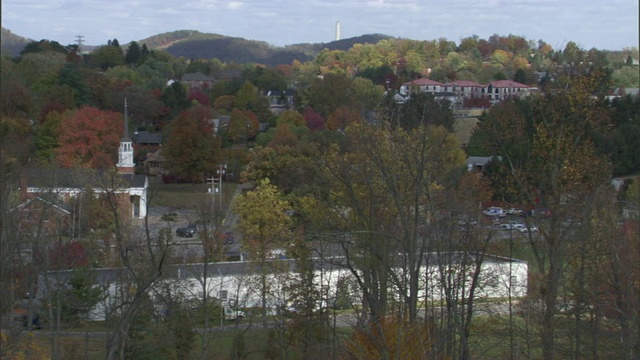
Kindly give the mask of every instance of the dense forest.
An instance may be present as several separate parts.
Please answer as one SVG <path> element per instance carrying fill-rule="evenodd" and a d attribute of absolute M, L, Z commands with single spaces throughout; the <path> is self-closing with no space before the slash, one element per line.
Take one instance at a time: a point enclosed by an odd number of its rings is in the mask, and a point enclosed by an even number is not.
<path fill-rule="evenodd" d="M 425 41 L 369 37 L 371 42 L 334 44 L 336 48 L 297 45 L 287 49 L 292 57 L 279 55 L 263 43 L 197 34 L 178 32 L 124 45 L 114 39 L 88 53 L 74 45 L 64 46 L 52 40 L 30 41 L 17 56 L 1 57 L 1 229 L 0 313 L 7 314 L 33 289 L 34 280 L 58 270 L 74 270 L 68 285 L 46 295 L 42 319 L 50 335 L 42 347 L 23 334 L 37 324 L 30 318 L 2 339 L 2 355 L 68 358 L 74 347 L 65 342 L 64 330 L 86 325 L 89 310 L 103 299 L 91 271 L 108 268 L 124 269 L 127 286 L 103 329 L 110 335 L 97 353 L 107 359 L 144 358 L 261 358 L 430 359 L 517 358 L 526 359 L 603 358 L 636 359 L 639 353 L 640 233 L 638 229 L 640 154 L 640 96 L 626 93 L 640 84 L 637 47 L 614 52 L 582 49 L 570 41 L 561 49 L 513 35 Z M 174 256 L 171 220 L 163 231 L 134 231 L 112 204 L 94 195 L 73 200 L 85 211 L 73 215 L 75 232 L 43 233 L 44 215 L 29 218 L 35 226 L 26 232 L 16 214 L 21 204 L 21 178 L 26 168 L 75 168 L 114 171 L 127 100 L 129 129 L 162 134 L 166 170 L 181 182 L 203 185 L 226 163 L 229 181 L 246 185 L 230 206 L 239 219 L 234 231 L 244 235 L 242 246 L 256 272 L 252 286 L 263 302 L 251 309 L 261 320 L 262 333 L 254 338 L 239 326 L 229 330 L 229 352 L 221 355 L 223 332 L 211 333 L 212 323 L 221 322 L 222 298 L 186 298 L 169 279 L 169 267 L 185 261 Z M 469 80 L 483 84 L 507 78 L 536 89 L 529 97 L 513 96 L 483 108 L 467 147 L 461 146 L 453 131 L 461 109 L 432 94 L 412 93 L 405 103 L 394 97 L 405 82 L 425 77 L 442 82 Z M 481 295 L 484 286 L 494 286 L 481 269 L 491 262 L 489 254 L 506 261 L 509 269 L 523 257 L 528 265 L 526 296 L 511 298 L 512 273 L 508 273 L 508 296 L 497 300 Z M 224 260 L 224 215 L 205 203 L 197 212 L 199 224 L 214 225 L 200 235 L 203 255 L 191 260 L 207 266 Z M 331 259 L 337 250 L 350 277 L 341 283 L 341 291 L 331 298 L 314 287 L 317 258 Z M 521 211 L 525 232 L 497 231 L 510 222 L 482 215 L 482 209 L 494 205 Z M 296 265 L 287 288 L 272 289 L 267 274 L 290 274 L 270 255 L 281 250 Z M 284 312 L 269 316 L 266 301 L 271 291 L 286 295 Z M 493 157 L 482 172 L 468 171 L 468 156 Z M 339 310 L 356 318 L 346 332 L 336 325 Z M 431 267 L 441 280 L 429 289 L 422 268 Z M 198 72 L 209 81 L 187 85 L 182 76 Z M 223 52 L 189 52 L 209 44 L 225 44 Z M 140 146 L 135 153 L 138 165 L 148 154 Z M 47 197 L 41 212 L 59 205 Z M 619 187 L 611 186 L 613 177 L 624 178 Z M 213 119 L 229 119 L 216 128 Z M 491 314 L 492 305 L 506 309 Z"/>

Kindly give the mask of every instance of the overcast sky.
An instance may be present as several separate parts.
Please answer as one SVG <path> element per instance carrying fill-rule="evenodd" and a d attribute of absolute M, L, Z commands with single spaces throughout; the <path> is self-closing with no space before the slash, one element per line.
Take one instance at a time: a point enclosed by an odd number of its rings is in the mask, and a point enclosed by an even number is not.
<path fill-rule="evenodd" d="M 417 40 L 431 40 L 444 37 L 457 43 L 464 37 L 475 35 L 486 39 L 493 34 L 505 35 L 514 34 L 536 41 L 540 39 L 561 50 L 568 41 L 573 41 L 586 50 L 594 47 L 603 50 L 620 50 L 625 47 L 639 47 L 639 0 L 401 0 L 192 0 L 81 0 L 2 0 L 2 26 L 17 35 L 36 40 L 47 39 L 56 41 L 64 45 L 75 43 L 77 35 L 82 35 L 86 45 L 102 45 L 115 38 L 122 44 L 175 30 L 193 30 L 262 41 L 279 46 L 300 43 L 329 42 L 335 40 L 336 21 L 340 21 L 341 39 L 375 33 Z"/>

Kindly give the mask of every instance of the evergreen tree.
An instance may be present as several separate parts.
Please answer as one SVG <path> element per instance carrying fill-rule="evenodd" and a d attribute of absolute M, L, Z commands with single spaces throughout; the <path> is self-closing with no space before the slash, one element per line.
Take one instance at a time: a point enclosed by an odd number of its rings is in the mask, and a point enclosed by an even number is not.
<path fill-rule="evenodd" d="M 142 57 L 141 51 L 140 47 L 137 42 L 133 41 L 129 46 L 126 53 L 125 58 L 125 62 L 130 65 L 135 64 L 139 64 L 140 61 Z"/>

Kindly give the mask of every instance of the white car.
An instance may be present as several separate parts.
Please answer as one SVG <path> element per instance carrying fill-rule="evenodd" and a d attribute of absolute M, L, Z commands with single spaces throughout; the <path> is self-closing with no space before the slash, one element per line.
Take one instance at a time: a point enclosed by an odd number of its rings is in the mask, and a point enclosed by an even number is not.
<path fill-rule="evenodd" d="M 483 214 L 490 217 L 502 217 L 506 216 L 506 213 L 503 208 L 499 207 L 489 207 L 483 211 Z"/>
<path fill-rule="evenodd" d="M 525 225 L 516 229 L 521 233 L 532 232 L 536 232 L 538 231 L 538 227 L 534 225 L 529 225 L 528 227 Z"/>
<path fill-rule="evenodd" d="M 509 208 L 511 209 L 507 209 L 506 212 L 509 215 L 522 215 L 524 214 L 524 210 L 517 208 Z"/>
<path fill-rule="evenodd" d="M 518 222 L 512 221 L 510 221 L 510 222 L 502 224 L 500 224 L 500 228 L 502 229 L 509 230 L 519 230 L 519 232 L 522 228 L 526 228 L 526 225 Z"/>

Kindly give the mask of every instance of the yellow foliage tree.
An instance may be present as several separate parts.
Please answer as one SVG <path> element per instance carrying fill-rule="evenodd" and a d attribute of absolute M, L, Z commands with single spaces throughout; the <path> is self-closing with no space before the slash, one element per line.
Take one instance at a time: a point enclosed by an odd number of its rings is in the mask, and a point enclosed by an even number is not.
<path fill-rule="evenodd" d="M 291 218 L 287 213 L 291 208 L 288 202 L 283 199 L 277 187 L 271 184 L 268 178 L 261 181 L 255 189 L 239 196 L 233 205 L 234 210 L 238 217 L 237 228 L 243 236 L 243 248 L 255 263 L 260 275 L 261 282 L 262 314 L 266 325 L 267 295 L 269 288 L 267 281 L 267 273 L 271 271 L 267 264 L 269 259 L 273 258 L 274 250 L 288 247 L 290 235 Z"/>

